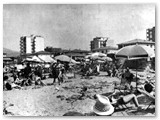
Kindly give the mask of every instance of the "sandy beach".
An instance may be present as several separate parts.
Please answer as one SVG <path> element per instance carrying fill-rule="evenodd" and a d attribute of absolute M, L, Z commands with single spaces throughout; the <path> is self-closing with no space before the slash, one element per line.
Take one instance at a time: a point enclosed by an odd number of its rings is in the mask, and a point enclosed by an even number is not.
<path fill-rule="evenodd" d="M 64 83 L 59 86 L 58 83 L 52 85 L 53 80 L 52 78 L 48 78 L 42 81 L 47 85 L 45 86 L 39 86 L 35 87 L 34 85 L 26 87 L 24 87 L 21 89 L 14 89 L 10 91 L 4 91 L 3 94 L 3 99 L 6 103 L 7 108 L 6 106 L 7 114 L 4 115 L 23 116 L 62 116 L 67 113 L 70 112 L 76 112 L 84 114 L 88 114 L 92 113 L 92 108 L 95 103 L 93 96 L 96 94 L 113 93 L 114 89 L 113 83 L 120 83 L 119 79 L 115 77 L 107 77 L 105 73 L 102 73 L 98 76 L 92 76 L 92 77 L 88 79 L 80 78 L 80 76 L 76 76 L 76 78 L 66 79 Z M 150 101 L 146 96 L 142 95 L 141 96 L 137 98 L 140 105 L 141 105 L 143 109 L 139 111 L 131 109 L 127 109 L 135 106 L 131 103 L 127 104 L 128 108 L 124 109 L 117 110 L 111 115 L 114 116 L 155 116 L 155 105 L 151 105 L 148 109 L 145 108 L 149 105 Z M 86 92 L 84 97 L 80 98 L 81 94 L 80 92 L 84 86 L 88 88 Z"/>

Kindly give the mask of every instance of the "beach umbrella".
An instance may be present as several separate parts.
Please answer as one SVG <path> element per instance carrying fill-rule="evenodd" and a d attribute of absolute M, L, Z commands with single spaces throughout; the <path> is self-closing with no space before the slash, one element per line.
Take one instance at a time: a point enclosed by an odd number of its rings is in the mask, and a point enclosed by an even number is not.
<path fill-rule="evenodd" d="M 41 55 L 37 57 L 41 58 L 40 59 L 47 63 L 55 63 L 57 61 L 55 60 L 51 57 L 49 56 L 51 55 Z"/>
<path fill-rule="evenodd" d="M 116 58 L 120 58 L 135 59 L 139 59 L 151 57 L 155 57 L 155 54 L 153 49 L 147 46 L 133 45 L 131 46 L 127 46 L 120 49 L 116 54 Z"/>
<path fill-rule="evenodd" d="M 73 59 L 72 60 L 71 58 L 70 63 L 75 64 L 80 64 L 80 62 L 78 62 Z"/>
<path fill-rule="evenodd" d="M 103 53 L 97 52 L 93 53 L 90 54 L 85 56 L 86 60 L 87 58 L 94 59 L 100 57 L 106 57 L 107 55 Z"/>
<path fill-rule="evenodd" d="M 44 61 L 39 58 L 40 57 L 34 56 L 32 57 L 33 61 L 41 63 L 44 62 Z"/>
<path fill-rule="evenodd" d="M 106 61 L 102 60 L 97 60 L 98 63 L 104 63 Z"/>
<path fill-rule="evenodd" d="M 59 55 L 54 58 L 57 60 L 59 60 L 65 62 L 71 62 L 71 58 L 69 56 L 65 55 Z"/>
<path fill-rule="evenodd" d="M 103 53 L 99 52 L 94 52 L 96 53 L 92 53 L 91 56 L 92 57 L 106 57 L 107 55 Z"/>
<path fill-rule="evenodd" d="M 24 61 L 31 62 L 35 62 L 39 63 L 44 62 L 36 56 L 32 56 L 34 57 L 28 57 L 23 60 Z"/>
<path fill-rule="evenodd" d="M 132 46 L 127 46 L 122 48 L 115 54 L 116 58 L 126 58 L 128 60 L 141 59 L 145 58 L 154 57 L 155 55 L 154 50 L 147 46 L 135 45 L 130 45 Z M 136 67 L 136 89 L 137 87 L 137 65 Z"/>
<path fill-rule="evenodd" d="M 112 58 L 105 56 L 107 57 L 102 57 L 101 59 L 109 62 L 113 61 Z"/>

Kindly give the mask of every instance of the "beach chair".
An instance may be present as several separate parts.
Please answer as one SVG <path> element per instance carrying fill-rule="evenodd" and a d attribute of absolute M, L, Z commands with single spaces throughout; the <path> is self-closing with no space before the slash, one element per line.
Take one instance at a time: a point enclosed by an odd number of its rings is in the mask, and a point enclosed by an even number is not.
<path fill-rule="evenodd" d="M 138 88 L 138 91 L 145 95 L 146 96 L 150 99 L 150 103 L 149 104 L 146 108 L 146 111 L 151 105 L 155 105 L 155 96 L 152 94 L 143 89 Z"/>
<path fill-rule="evenodd" d="M 119 95 L 117 94 L 121 95 L 125 94 L 120 90 L 118 88 L 118 92 L 117 89 L 117 88 L 115 84 L 116 83 L 111 84 L 114 86 L 114 90 L 112 92 L 103 94 L 101 94 L 108 97 L 112 103 L 112 104 L 115 109 L 116 110 L 120 110 L 127 109 L 128 108 L 126 104 L 119 104 L 116 102 L 114 102 L 115 100 L 112 95 L 116 94 Z"/>
<path fill-rule="evenodd" d="M 120 104 L 116 103 L 118 102 L 113 103 L 115 102 L 112 102 L 112 106 L 116 109 L 114 110 L 120 111 L 118 110 L 123 110 L 128 108 L 126 104 L 122 104 L 124 105 Z M 111 98 L 112 101 L 114 101 L 114 98 Z"/>

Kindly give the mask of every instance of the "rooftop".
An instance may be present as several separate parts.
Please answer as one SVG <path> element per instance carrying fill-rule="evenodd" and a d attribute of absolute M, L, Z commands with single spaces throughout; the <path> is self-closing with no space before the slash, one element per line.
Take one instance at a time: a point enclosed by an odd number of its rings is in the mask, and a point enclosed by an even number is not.
<path fill-rule="evenodd" d="M 155 42 L 148 41 L 146 40 L 139 39 L 136 39 L 132 40 L 125 42 L 117 44 L 118 45 L 122 45 L 135 44 L 137 43 L 142 44 L 155 44 Z"/>

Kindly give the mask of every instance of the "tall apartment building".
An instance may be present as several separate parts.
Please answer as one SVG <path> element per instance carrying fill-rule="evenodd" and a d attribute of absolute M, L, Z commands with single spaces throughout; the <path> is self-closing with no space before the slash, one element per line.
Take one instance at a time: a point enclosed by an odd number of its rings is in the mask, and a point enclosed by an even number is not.
<path fill-rule="evenodd" d="M 41 36 L 36 35 L 33 35 L 29 36 L 24 36 L 20 37 L 20 51 L 21 55 L 29 53 L 34 53 L 40 51 L 44 51 L 44 38 Z"/>
<path fill-rule="evenodd" d="M 146 30 L 146 40 L 150 41 L 155 42 L 155 27 L 151 28 L 150 28 Z"/>

